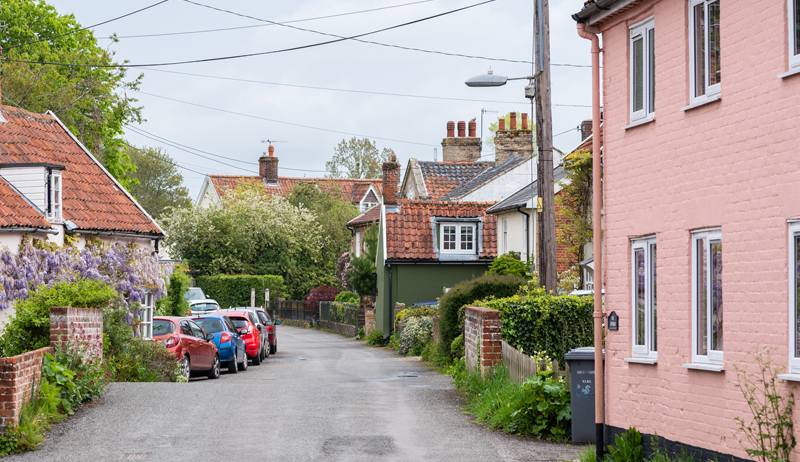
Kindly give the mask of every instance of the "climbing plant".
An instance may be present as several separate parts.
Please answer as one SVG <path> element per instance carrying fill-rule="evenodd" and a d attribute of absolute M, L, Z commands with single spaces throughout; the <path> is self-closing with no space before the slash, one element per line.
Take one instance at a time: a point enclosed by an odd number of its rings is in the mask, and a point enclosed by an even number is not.
<path fill-rule="evenodd" d="M 564 178 L 561 183 L 562 191 L 556 196 L 557 212 L 557 242 L 567 246 L 566 251 L 569 267 L 575 266 L 584 259 L 584 246 L 593 240 L 592 208 L 592 153 L 585 150 L 576 150 L 566 156 L 564 162 Z M 581 287 L 584 281 L 580 280 Z"/>

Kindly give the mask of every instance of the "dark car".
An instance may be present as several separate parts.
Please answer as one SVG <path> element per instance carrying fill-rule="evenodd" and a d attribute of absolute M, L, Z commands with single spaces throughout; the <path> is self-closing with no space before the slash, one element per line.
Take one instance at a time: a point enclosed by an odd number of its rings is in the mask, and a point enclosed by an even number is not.
<path fill-rule="evenodd" d="M 258 320 L 255 314 L 249 310 L 241 309 L 228 309 L 226 310 L 220 310 L 219 313 L 227 315 L 240 333 L 246 345 L 247 356 L 253 361 L 253 365 L 259 365 L 262 360 L 266 356 L 265 351 L 267 349 L 266 335 L 262 335 L 264 328 Z"/>
<path fill-rule="evenodd" d="M 265 327 L 268 335 L 269 354 L 275 354 L 277 351 L 277 333 L 276 326 L 280 324 L 280 320 L 273 320 L 269 313 L 262 308 L 255 308 L 256 314 L 259 318 L 261 322 Z"/>
<path fill-rule="evenodd" d="M 237 373 L 239 369 L 246 370 L 247 355 L 245 343 L 234 324 L 228 316 L 217 313 L 212 313 L 205 316 L 191 318 L 208 333 L 214 336 L 214 342 L 220 355 L 220 359 L 230 373 Z"/>
<path fill-rule="evenodd" d="M 217 379 L 220 374 L 220 356 L 211 334 L 204 332 L 202 328 L 189 319 L 177 317 L 153 317 L 153 338 L 157 341 L 163 341 L 167 349 L 174 354 L 181 364 L 183 374 L 188 379 L 193 372 L 205 372 L 210 379 Z"/>

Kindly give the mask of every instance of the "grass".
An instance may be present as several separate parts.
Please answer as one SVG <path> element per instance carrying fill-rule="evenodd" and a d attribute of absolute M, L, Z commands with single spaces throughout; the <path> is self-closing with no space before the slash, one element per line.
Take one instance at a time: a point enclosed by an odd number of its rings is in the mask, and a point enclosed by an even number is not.
<path fill-rule="evenodd" d="M 651 440 L 651 445 L 656 448 L 653 455 L 650 458 L 644 459 L 648 462 L 695 462 L 695 459 L 684 450 L 682 450 L 680 455 L 670 455 L 660 447 L 660 439 L 655 435 Z M 581 462 L 596 462 L 596 452 L 594 447 L 587 447 L 584 451 L 580 453 L 578 460 Z M 714 462 L 718 462 L 718 458 L 715 458 Z"/>

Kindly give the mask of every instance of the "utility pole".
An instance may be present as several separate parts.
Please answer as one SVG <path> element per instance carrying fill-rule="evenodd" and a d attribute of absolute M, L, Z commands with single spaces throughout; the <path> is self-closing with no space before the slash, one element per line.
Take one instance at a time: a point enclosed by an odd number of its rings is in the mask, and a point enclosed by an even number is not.
<path fill-rule="evenodd" d="M 554 186 L 553 167 L 552 125 L 550 78 L 549 4 L 549 0 L 534 0 L 534 82 L 536 109 L 536 142 L 538 153 L 537 173 L 538 195 L 540 203 L 538 209 L 537 232 L 538 264 L 540 284 L 544 286 L 548 293 L 557 293 Z"/>

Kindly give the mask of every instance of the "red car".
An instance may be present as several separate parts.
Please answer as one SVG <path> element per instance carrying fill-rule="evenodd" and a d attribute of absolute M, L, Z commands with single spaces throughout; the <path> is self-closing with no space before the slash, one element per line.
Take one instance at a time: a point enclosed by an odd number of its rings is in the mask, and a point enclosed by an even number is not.
<path fill-rule="evenodd" d="M 276 326 L 280 324 L 280 320 L 272 320 L 272 317 L 262 308 L 258 307 L 254 309 L 262 325 L 264 325 L 268 333 L 269 349 L 269 354 L 275 354 L 277 351 L 277 337 Z"/>
<path fill-rule="evenodd" d="M 177 317 L 153 317 L 153 338 L 157 341 L 163 341 L 167 349 L 174 354 L 181 364 L 182 371 L 187 380 L 193 372 L 205 372 L 210 379 L 217 379 L 220 375 L 220 358 L 217 348 L 213 341 L 213 334 L 208 334 L 194 322 L 185 318 Z"/>
<path fill-rule="evenodd" d="M 242 338 L 245 342 L 245 347 L 248 358 L 252 360 L 254 365 L 259 365 L 262 359 L 265 355 L 265 349 L 269 347 L 263 344 L 261 332 L 263 328 L 254 313 L 246 311 L 235 311 L 225 310 L 225 314 L 229 317 L 242 336 Z"/>

